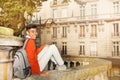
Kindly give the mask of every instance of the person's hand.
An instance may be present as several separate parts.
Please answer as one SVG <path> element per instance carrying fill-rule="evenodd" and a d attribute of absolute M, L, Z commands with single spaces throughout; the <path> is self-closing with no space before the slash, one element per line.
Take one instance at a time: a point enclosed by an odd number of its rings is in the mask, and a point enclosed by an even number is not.
<path fill-rule="evenodd" d="M 41 76 L 45 76 L 45 77 L 49 75 L 49 73 L 47 72 L 43 72 L 39 75 Z"/>

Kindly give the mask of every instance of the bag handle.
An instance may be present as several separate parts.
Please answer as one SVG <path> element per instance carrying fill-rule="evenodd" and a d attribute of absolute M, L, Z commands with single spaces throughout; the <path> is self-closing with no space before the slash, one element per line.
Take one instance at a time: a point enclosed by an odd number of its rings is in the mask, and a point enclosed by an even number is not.
<path fill-rule="evenodd" d="M 23 47 L 21 48 L 25 49 L 28 41 L 30 39 L 27 38 L 24 43 Z"/>
<path fill-rule="evenodd" d="M 14 58 L 12 57 L 16 54 L 15 53 L 18 49 L 19 48 L 14 48 L 10 50 L 9 51 L 8 59 Z M 30 39 L 27 38 L 24 42 L 22 49 L 25 49 L 28 41 Z"/>

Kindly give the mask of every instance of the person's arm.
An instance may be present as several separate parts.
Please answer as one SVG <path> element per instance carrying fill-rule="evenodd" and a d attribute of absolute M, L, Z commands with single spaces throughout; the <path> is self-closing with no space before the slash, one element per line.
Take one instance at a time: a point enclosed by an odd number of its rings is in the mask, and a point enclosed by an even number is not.
<path fill-rule="evenodd" d="M 32 74 L 40 74 L 41 73 L 40 70 L 39 65 L 37 60 L 36 49 L 34 40 L 30 39 L 27 44 L 26 46 L 26 50 L 28 58 L 31 68 Z"/>
<path fill-rule="evenodd" d="M 43 50 L 42 49 L 46 46 L 39 46 L 41 47 L 37 49 L 37 56 L 39 52 Z"/>

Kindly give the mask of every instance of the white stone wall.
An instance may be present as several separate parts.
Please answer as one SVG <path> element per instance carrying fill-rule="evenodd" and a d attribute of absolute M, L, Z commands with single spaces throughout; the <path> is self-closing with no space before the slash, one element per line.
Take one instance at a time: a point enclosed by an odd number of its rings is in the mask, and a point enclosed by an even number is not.
<path fill-rule="evenodd" d="M 85 54 L 86 56 L 90 56 L 90 50 L 91 42 L 96 42 L 97 44 L 97 55 L 101 57 L 105 57 L 112 56 L 112 41 L 114 41 L 114 40 L 111 36 L 113 31 L 113 23 L 119 23 L 119 27 L 120 25 L 120 18 L 118 21 L 118 19 L 120 16 L 120 15 L 116 17 L 115 18 L 116 14 L 112 15 L 113 13 L 113 2 L 115 1 L 119 1 L 120 4 L 120 1 L 118 0 L 100 0 L 88 1 L 85 5 L 85 19 L 83 20 L 82 21 L 80 17 L 79 19 L 80 13 L 80 5 L 72 0 L 66 5 L 51 6 L 52 0 L 48 0 L 48 1 L 43 3 L 43 5 L 40 9 L 40 13 L 42 20 L 42 25 L 48 18 L 48 23 L 49 21 L 49 19 L 53 18 L 53 9 L 56 9 L 58 13 L 57 14 L 58 18 L 54 20 L 56 24 L 52 24 L 52 25 L 47 24 L 41 31 L 41 40 L 42 44 L 44 44 L 52 42 L 57 42 L 58 49 L 61 51 L 62 47 L 62 42 L 67 42 L 67 54 L 70 55 L 79 55 L 79 50 L 80 42 L 84 42 L 85 44 Z M 91 26 L 92 24 L 96 24 L 97 26 L 97 38 L 91 38 L 90 36 L 91 30 Z M 91 15 L 91 5 L 94 5 L 92 4 L 96 4 L 97 8 L 97 17 L 95 18 L 94 19 Z M 80 33 L 80 25 L 85 25 L 85 36 L 84 38 L 80 38 L 78 37 Z M 64 21 L 61 21 L 61 15 L 62 9 L 65 9 L 63 8 L 67 9 L 67 17 L 62 19 L 64 19 Z M 67 38 L 62 38 L 62 28 L 63 26 L 67 26 Z M 57 27 L 57 38 L 52 38 L 52 29 L 53 27 Z M 116 39 L 116 41 L 118 40 L 119 42 L 119 38 Z"/>

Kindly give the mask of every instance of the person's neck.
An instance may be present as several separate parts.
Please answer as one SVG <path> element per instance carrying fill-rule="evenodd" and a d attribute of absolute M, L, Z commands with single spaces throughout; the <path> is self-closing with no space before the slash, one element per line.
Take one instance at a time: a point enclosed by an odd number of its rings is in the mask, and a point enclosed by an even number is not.
<path fill-rule="evenodd" d="M 26 38 L 32 38 L 28 35 L 26 35 Z"/>

